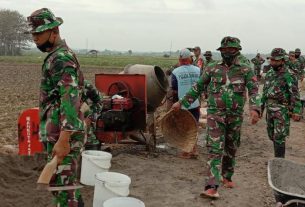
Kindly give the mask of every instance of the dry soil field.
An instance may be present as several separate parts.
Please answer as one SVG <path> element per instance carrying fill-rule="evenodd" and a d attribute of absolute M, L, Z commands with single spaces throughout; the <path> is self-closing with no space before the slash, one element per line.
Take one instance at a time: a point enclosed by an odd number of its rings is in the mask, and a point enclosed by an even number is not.
<path fill-rule="evenodd" d="M 236 172 L 234 179 L 237 185 L 235 189 L 220 189 L 221 199 L 214 201 L 198 197 L 203 188 L 206 164 L 206 150 L 203 146 L 199 149 L 201 153 L 198 160 L 186 160 L 178 158 L 170 151 L 161 151 L 157 157 L 149 157 L 143 152 L 122 153 L 113 158 L 111 170 L 127 174 L 132 178 L 131 195 L 144 201 L 147 207 L 206 207 L 210 206 L 225 207 L 270 207 L 274 206 L 273 194 L 267 182 L 267 160 L 273 157 L 273 150 L 272 143 L 267 139 L 265 120 L 261 120 L 255 127 L 248 123 L 247 113 L 243 127 L 241 146 L 238 153 Z M 14 153 L 14 147 L 17 143 L 17 121 L 18 115 L 23 109 L 38 106 L 38 92 L 40 76 L 40 65 L 27 65 L 7 63 L 0 63 L 0 139 L 0 207 L 41 207 L 50 206 L 51 194 L 35 191 L 35 183 L 40 171 L 45 162 L 43 157 L 20 157 Z M 291 136 L 287 144 L 287 158 L 305 163 L 305 152 L 304 121 L 298 123 L 292 122 L 291 131 Z M 108 72 L 100 68 L 82 68 L 86 78 L 93 81 L 95 73 Z M 93 196 L 93 188 L 87 187 L 82 190 L 86 203 L 86 207 L 91 207 Z M 111 72 L 117 72 L 121 70 L 107 70 Z"/>

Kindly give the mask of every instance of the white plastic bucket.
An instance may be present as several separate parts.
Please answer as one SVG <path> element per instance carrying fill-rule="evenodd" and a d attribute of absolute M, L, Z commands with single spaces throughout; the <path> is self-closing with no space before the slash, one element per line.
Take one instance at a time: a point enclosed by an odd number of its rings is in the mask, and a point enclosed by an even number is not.
<path fill-rule="evenodd" d="M 132 197 L 117 197 L 109 199 L 104 202 L 103 207 L 145 207 L 145 205 L 142 201 Z"/>
<path fill-rule="evenodd" d="M 110 153 L 101 151 L 91 150 L 87 150 L 83 152 L 82 153 L 82 160 L 81 173 L 81 177 L 80 181 L 82 184 L 87 185 L 94 186 L 95 182 L 95 174 L 103 172 L 107 172 L 111 166 L 111 160 L 112 156 Z"/>
<path fill-rule="evenodd" d="M 131 182 L 131 180 L 129 176 L 120 173 L 112 172 L 102 172 L 104 173 L 100 173 L 96 174 L 95 178 L 96 184 L 95 182 L 94 196 L 93 203 L 93 207 L 102 207 L 104 202 L 109 199 L 115 197 L 125 197 L 129 195 L 129 186 Z"/>

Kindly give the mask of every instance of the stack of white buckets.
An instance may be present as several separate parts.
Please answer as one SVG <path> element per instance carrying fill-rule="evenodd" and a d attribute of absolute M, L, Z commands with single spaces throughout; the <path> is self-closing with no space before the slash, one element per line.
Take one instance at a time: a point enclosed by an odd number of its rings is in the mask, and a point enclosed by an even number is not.
<path fill-rule="evenodd" d="M 111 165 L 112 154 L 106 152 L 93 150 L 87 150 L 82 153 L 82 160 L 81 177 L 80 182 L 85 185 L 95 186 L 94 192 L 93 207 L 145 207 L 144 203 L 136 198 L 128 197 L 129 193 L 129 187 L 131 180 L 129 176 L 120 173 L 112 172 L 108 172 Z"/>

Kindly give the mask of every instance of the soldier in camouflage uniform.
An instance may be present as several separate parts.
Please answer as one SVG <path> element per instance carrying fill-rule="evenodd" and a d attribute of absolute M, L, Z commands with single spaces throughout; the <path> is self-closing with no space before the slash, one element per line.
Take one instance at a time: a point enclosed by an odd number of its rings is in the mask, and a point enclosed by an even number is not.
<path fill-rule="evenodd" d="M 285 63 L 287 66 L 289 70 L 293 76 L 294 77 L 295 77 L 297 81 L 299 81 L 303 80 L 304 76 L 304 70 L 302 69 L 302 65 L 300 61 L 295 58 L 295 53 L 294 51 L 290 51 L 289 54 L 289 58 L 287 62 Z"/>
<path fill-rule="evenodd" d="M 273 141 L 274 145 L 274 151 L 275 157 L 285 157 L 285 138 L 289 136 L 290 118 L 290 113 L 292 113 L 292 119 L 299 122 L 301 115 L 301 104 L 298 90 L 295 79 L 289 71 L 285 64 L 285 51 L 281 48 L 276 48 L 272 50 L 270 60 L 271 70 L 268 71 L 266 75 L 262 98 L 261 100 L 262 104 L 262 110 L 266 109 L 266 113 L 267 129 L 269 138 Z"/>
<path fill-rule="evenodd" d="M 86 103 L 89 107 L 84 114 L 85 116 L 85 121 L 87 129 L 87 140 L 86 145 L 89 146 L 93 146 L 98 145 L 101 143 L 97 139 L 95 135 L 96 125 L 96 121 L 98 117 L 98 116 L 102 110 L 102 105 L 103 107 L 102 100 L 102 96 L 98 90 L 87 80 L 85 80 L 84 83 L 84 88 L 82 96 L 82 102 Z"/>
<path fill-rule="evenodd" d="M 295 51 L 295 57 L 299 62 L 301 66 L 301 67 L 304 71 L 305 65 L 305 59 L 302 55 L 301 57 L 301 50 L 298 48 L 296 48 Z"/>
<path fill-rule="evenodd" d="M 305 68 L 305 59 L 302 55 L 301 57 L 301 50 L 298 48 L 296 48 L 295 51 L 295 58 L 296 58 L 298 63 L 300 66 L 300 70 L 301 70 L 303 74 L 303 79 L 301 76 L 301 80 L 298 82 L 298 86 L 300 90 L 300 94 L 302 103 L 302 112 L 305 105 L 305 98 L 304 100 L 305 94 L 304 96 L 305 91 L 304 80 L 303 81 L 305 70 L 304 72 Z"/>
<path fill-rule="evenodd" d="M 261 69 L 262 65 L 265 61 L 260 55 L 260 53 L 257 53 L 256 57 L 251 60 L 252 63 L 254 64 L 254 68 L 255 74 L 258 78 L 259 80 L 261 77 L 260 72 L 261 74 Z"/>
<path fill-rule="evenodd" d="M 240 144 L 240 133 L 243 120 L 243 110 L 246 100 L 246 89 L 248 89 L 250 113 L 253 125 L 259 120 L 260 108 L 260 99 L 258 93 L 258 85 L 256 76 L 250 66 L 249 61 L 240 55 L 241 48 L 239 39 L 234 37 L 224 37 L 221 42 L 221 47 L 217 48 L 221 51 L 222 61 L 207 65 L 201 77 L 185 96 L 173 105 L 173 109 L 177 110 L 183 106 L 187 108 L 198 98 L 206 87 L 208 95 L 207 138 L 209 175 L 204 191 L 201 195 L 213 198 L 220 197 L 217 190 L 222 180 L 225 187 L 232 188 L 234 185 L 232 178 L 234 171 L 235 161 L 235 157 L 237 149 Z"/>
<path fill-rule="evenodd" d="M 58 163 L 58 167 L 51 180 L 50 187 L 58 187 L 58 189 L 65 189 L 69 186 L 74 187 L 79 183 L 77 181 L 78 161 L 84 142 L 84 126 L 83 122 L 84 118 L 83 114 L 80 109 L 83 84 L 83 76 L 77 59 L 73 51 L 69 49 L 64 40 L 61 40 L 58 27 L 63 23 L 63 19 L 56 17 L 48 8 L 45 8 L 34 11 L 28 18 L 28 22 L 31 27 L 30 32 L 38 49 L 48 53 L 42 66 L 42 76 L 41 80 L 39 105 L 40 111 L 40 138 L 47 141 L 48 162 L 57 155 Z M 52 191 L 55 198 L 56 207 L 79 207 L 84 206 L 81 197 L 79 189 L 77 190 L 66 190 Z"/>
<path fill-rule="evenodd" d="M 210 51 L 206 51 L 204 54 L 205 59 L 204 64 L 205 68 L 208 64 L 213 63 L 217 60 L 213 60 L 212 56 L 212 52 Z"/>

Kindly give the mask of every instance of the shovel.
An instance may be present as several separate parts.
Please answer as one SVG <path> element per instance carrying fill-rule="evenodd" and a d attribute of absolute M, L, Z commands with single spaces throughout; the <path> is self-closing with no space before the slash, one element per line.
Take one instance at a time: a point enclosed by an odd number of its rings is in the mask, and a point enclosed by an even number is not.
<path fill-rule="evenodd" d="M 55 155 L 52 160 L 48 163 L 46 164 L 39 177 L 37 183 L 37 190 L 47 190 L 49 186 L 50 181 L 53 175 L 55 170 L 56 170 L 58 162 L 58 159 L 56 155 Z"/>
<path fill-rule="evenodd" d="M 52 177 L 57 167 L 58 163 L 58 159 L 56 155 L 55 155 L 52 160 L 48 163 L 46 164 L 39 177 L 37 183 L 37 190 L 57 191 L 70 190 L 74 190 L 79 189 L 83 187 L 83 185 L 65 186 L 58 186 L 50 187 L 49 184 Z"/>

